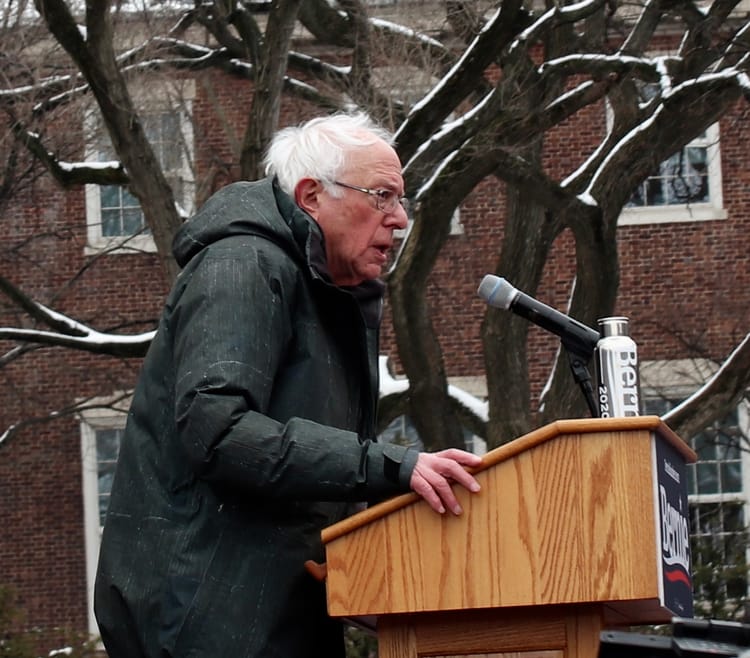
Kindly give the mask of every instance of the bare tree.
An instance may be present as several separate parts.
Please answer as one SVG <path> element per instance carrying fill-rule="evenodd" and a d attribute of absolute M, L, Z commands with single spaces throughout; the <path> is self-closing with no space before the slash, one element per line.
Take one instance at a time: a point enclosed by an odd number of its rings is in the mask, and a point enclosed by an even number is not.
<path fill-rule="evenodd" d="M 561 352 L 541 405 L 531 402 L 527 352 L 528 325 L 497 310 L 488 310 L 482 329 L 491 415 L 487 425 L 449 398 L 444 358 L 428 304 L 429 278 L 449 235 L 453 212 L 485 180 L 501 181 L 507 193 L 504 233 L 496 269 L 529 294 L 536 294 L 553 242 L 566 232 L 575 240 L 575 286 L 570 293 L 569 314 L 588 324 L 613 311 L 619 287 L 617 220 L 635 188 L 663 162 L 720 118 L 749 91 L 747 72 L 750 23 L 732 17 L 739 0 L 718 0 L 706 11 L 690 0 L 658 0 L 640 5 L 600 0 L 532 5 L 513 0 L 495 4 L 451 0 L 432 34 L 371 16 L 365 3 L 356 0 L 253 3 L 228 0 L 171 6 L 172 15 L 156 4 L 138 16 L 126 13 L 127 3 L 86 3 L 85 11 L 64 0 L 34 0 L 40 23 L 29 23 L 63 48 L 69 60 L 63 71 L 48 71 L 22 86 L 19 79 L 4 79 L 0 99 L 14 136 L 13 153 L 22 145 L 63 184 L 124 183 L 140 201 L 168 280 L 177 274 L 168 246 L 181 219 L 173 194 L 147 139 L 127 81 L 138 72 L 217 69 L 252 85 L 255 91 L 237 156 L 242 176 L 257 177 L 259 157 L 278 121 L 281 98 L 297 98 L 326 111 L 360 106 L 394 128 L 408 189 L 416 202 L 412 228 L 388 279 L 398 353 L 411 385 L 408 393 L 383 405 L 395 414 L 406 410 L 432 449 L 461 444 L 461 426 L 484 432 L 491 446 L 527 431 L 532 425 L 584 409 L 578 392 L 569 385 L 568 362 Z M 66 168 L 32 124 L 85 96 L 93 99 L 118 157 L 111 167 Z M 677 431 L 688 434 L 735 404 L 749 380 L 747 339 L 731 354 L 704 394 L 713 404 L 689 404 L 672 417 Z M 610 119 L 601 141 L 574 170 L 552 174 L 542 158 L 551 131 L 593 108 Z M 7 276 L 3 288 L 13 302 L 51 330 L 44 335 L 5 330 L 0 338 L 73 346 L 84 324 L 55 316 L 25 296 Z M 432 84 L 418 93 L 396 84 L 384 85 L 378 74 L 388 68 L 425 71 Z M 137 20 L 155 29 L 134 47 L 118 48 Z M 652 54 L 665 30 L 679 46 L 672 55 Z M 34 93 L 34 110 L 25 118 L 13 113 L 14 104 Z M 123 354 L 121 340 L 99 345 L 102 353 Z M 312 38 L 294 39 L 294 28 L 302 25 Z"/>

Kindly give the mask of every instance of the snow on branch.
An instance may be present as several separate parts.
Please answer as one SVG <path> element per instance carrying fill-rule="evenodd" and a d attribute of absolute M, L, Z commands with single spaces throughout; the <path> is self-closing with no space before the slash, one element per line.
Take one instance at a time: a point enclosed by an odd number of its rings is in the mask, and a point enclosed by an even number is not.
<path fill-rule="evenodd" d="M 499 8 L 495 13 L 487 22 L 480 33 L 475 38 L 459 59 L 435 86 L 419 101 L 413 105 L 410 115 L 418 114 L 423 108 L 433 102 L 450 82 L 459 76 L 466 66 L 469 61 L 475 57 L 476 51 L 481 51 L 483 42 L 488 36 L 493 34 L 493 28 L 500 23 L 501 10 Z M 399 130 L 396 136 L 398 142 L 398 134 L 402 131 L 403 125 Z"/>
<path fill-rule="evenodd" d="M 129 179 L 121 163 L 115 161 L 90 163 L 72 163 L 60 162 L 54 154 L 46 149 L 37 133 L 31 132 L 24 129 L 20 122 L 16 122 L 12 127 L 15 136 L 46 168 L 60 185 L 67 188 L 76 185 L 89 183 L 103 185 L 122 185 L 127 183 Z"/>
<path fill-rule="evenodd" d="M 400 24 L 374 17 L 370 17 L 369 20 L 370 25 L 383 32 L 389 32 L 398 34 L 406 38 L 415 40 L 422 44 L 439 50 L 445 53 L 448 52 L 447 48 L 440 42 L 429 36 Z"/>
<path fill-rule="evenodd" d="M 599 76 L 612 73 L 625 74 L 634 72 L 644 79 L 650 82 L 657 82 L 660 78 L 659 64 L 655 59 L 620 55 L 588 54 L 573 54 L 545 61 L 538 68 L 539 73 L 544 76 L 563 73 L 567 75 L 573 75 L 585 73 L 590 74 L 595 74 Z"/>
<path fill-rule="evenodd" d="M 49 327 L 51 331 L 11 327 L 0 327 L 0 340 L 11 340 L 44 345 L 66 347 L 96 353 L 124 357 L 135 357 L 144 355 L 156 331 L 151 331 L 133 335 L 125 335 L 100 332 L 86 325 L 31 299 L 2 276 L 0 276 L 0 291 L 4 293 L 17 305 L 35 320 Z"/>
<path fill-rule="evenodd" d="M 652 107 L 652 111 L 641 121 L 635 125 L 614 145 L 596 168 L 585 191 L 582 196 L 590 201 L 596 197 L 594 193 L 601 179 L 606 178 L 608 169 L 618 158 L 623 149 L 644 138 L 651 130 L 658 127 L 660 121 L 669 119 L 680 107 L 684 102 L 689 102 L 692 98 L 735 85 L 747 94 L 748 74 L 733 68 L 717 72 L 705 74 L 685 81 L 673 87 L 662 85 L 661 97 Z M 579 174 L 596 161 L 597 154 L 593 154 L 574 176 L 568 177 L 567 182 L 574 180 Z"/>
<path fill-rule="evenodd" d="M 75 335 L 29 329 L 5 327 L 0 327 L 0 340 L 13 340 L 38 343 L 50 346 L 66 347 L 96 353 L 124 357 L 135 357 L 144 355 L 156 332 L 152 331 L 133 335 L 122 335 L 99 332 L 89 328 L 84 335 Z M 85 325 L 75 323 L 80 327 Z"/>
<path fill-rule="evenodd" d="M 584 0 L 567 6 L 556 5 L 542 14 L 537 20 L 519 34 L 510 47 L 510 52 L 526 46 L 535 40 L 545 31 L 561 23 L 573 22 L 584 19 L 600 9 L 606 0 Z"/>
<path fill-rule="evenodd" d="M 747 393 L 747 373 L 750 369 L 750 335 L 748 333 L 722 364 L 715 374 L 702 386 L 685 400 L 663 416 L 663 420 L 673 429 L 683 436 L 691 436 L 721 418 L 727 406 L 735 406 Z"/>
<path fill-rule="evenodd" d="M 55 76 L 45 78 L 33 85 L 24 85 L 15 87 L 0 89 L 0 99 L 10 99 L 12 100 L 21 99 L 26 96 L 35 96 L 44 91 L 52 89 L 53 90 L 69 87 L 71 76 Z"/>
<path fill-rule="evenodd" d="M 160 37 L 150 41 L 168 56 L 146 58 L 140 61 L 134 61 L 136 54 L 144 51 L 140 49 L 129 51 L 127 59 L 129 63 L 122 68 L 124 74 L 154 71 L 163 71 L 169 69 L 202 70 L 210 68 L 218 68 L 233 76 L 247 80 L 255 80 L 256 68 L 252 63 L 233 56 L 227 48 L 210 48 L 179 39 Z M 349 67 L 339 67 L 324 63 L 320 60 L 300 53 L 290 52 L 288 56 L 290 66 L 295 66 L 307 73 L 311 72 L 327 79 L 343 81 L 346 77 Z M 296 97 L 311 101 L 331 110 L 339 109 L 340 104 L 320 93 L 320 91 L 310 84 L 285 75 L 284 82 L 284 89 Z"/>

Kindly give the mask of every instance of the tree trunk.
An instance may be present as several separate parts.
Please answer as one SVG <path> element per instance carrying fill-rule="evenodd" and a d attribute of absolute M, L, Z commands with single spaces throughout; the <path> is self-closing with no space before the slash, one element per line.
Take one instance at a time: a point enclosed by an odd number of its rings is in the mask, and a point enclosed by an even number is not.
<path fill-rule="evenodd" d="M 452 406 L 447 403 L 447 380 L 442 351 L 431 320 L 425 292 L 428 277 L 439 249 L 450 229 L 450 215 L 439 217 L 424 208 L 418 208 L 415 214 L 414 226 L 399 260 L 399 264 L 388 279 L 390 300 L 393 310 L 393 321 L 400 358 L 410 382 L 409 397 L 409 415 L 427 449 L 433 451 L 454 447 L 463 447 L 462 429 Z M 425 249 L 426 242 L 434 243 Z"/>
<path fill-rule="evenodd" d="M 278 124 L 284 80 L 287 68 L 287 56 L 301 0 L 275 0 L 270 11 L 264 44 L 256 78 L 252 104 L 245 133 L 240 161 L 241 177 L 246 180 L 254 180 L 263 176 L 262 159 L 269 141 Z"/>
<path fill-rule="evenodd" d="M 172 190 L 165 177 L 142 127 L 114 53 L 114 42 L 111 24 L 110 3 L 103 0 L 90 6 L 86 14 L 87 22 L 86 41 L 82 36 L 65 3 L 60 0 L 36 0 L 37 7 L 51 31 L 77 64 L 86 79 L 101 110 L 101 116 L 107 128 L 115 150 L 126 168 L 130 181 L 130 189 L 140 202 L 146 223 L 151 229 L 165 276 L 171 282 L 180 270 L 172 257 L 171 245 L 174 234 L 182 222 L 176 207 Z"/>

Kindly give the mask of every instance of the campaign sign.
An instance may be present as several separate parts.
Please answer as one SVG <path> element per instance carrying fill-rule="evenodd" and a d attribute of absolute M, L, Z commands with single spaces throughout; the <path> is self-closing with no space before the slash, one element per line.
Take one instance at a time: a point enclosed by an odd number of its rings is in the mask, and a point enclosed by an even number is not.
<path fill-rule="evenodd" d="M 654 451 L 656 479 L 656 496 L 658 527 L 656 532 L 660 544 L 658 549 L 660 553 L 662 604 L 678 617 L 693 617 L 693 591 L 692 584 L 686 473 L 685 460 L 675 448 L 665 441 L 654 438 Z"/>

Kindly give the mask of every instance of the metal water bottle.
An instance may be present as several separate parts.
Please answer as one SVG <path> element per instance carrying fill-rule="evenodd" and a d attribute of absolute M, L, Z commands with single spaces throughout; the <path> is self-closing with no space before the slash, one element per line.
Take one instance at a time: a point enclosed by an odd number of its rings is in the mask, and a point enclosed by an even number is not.
<path fill-rule="evenodd" d="M 596 364 L 598 384 L 599 417 L 621 417 L 636 416 L 640 415 L 637 345 L 629 335 L 628 328 L 628 319 L 624 317 L 609 317 L 598 320 L 599 329 L 602 336 L 596 347 Z"/>

